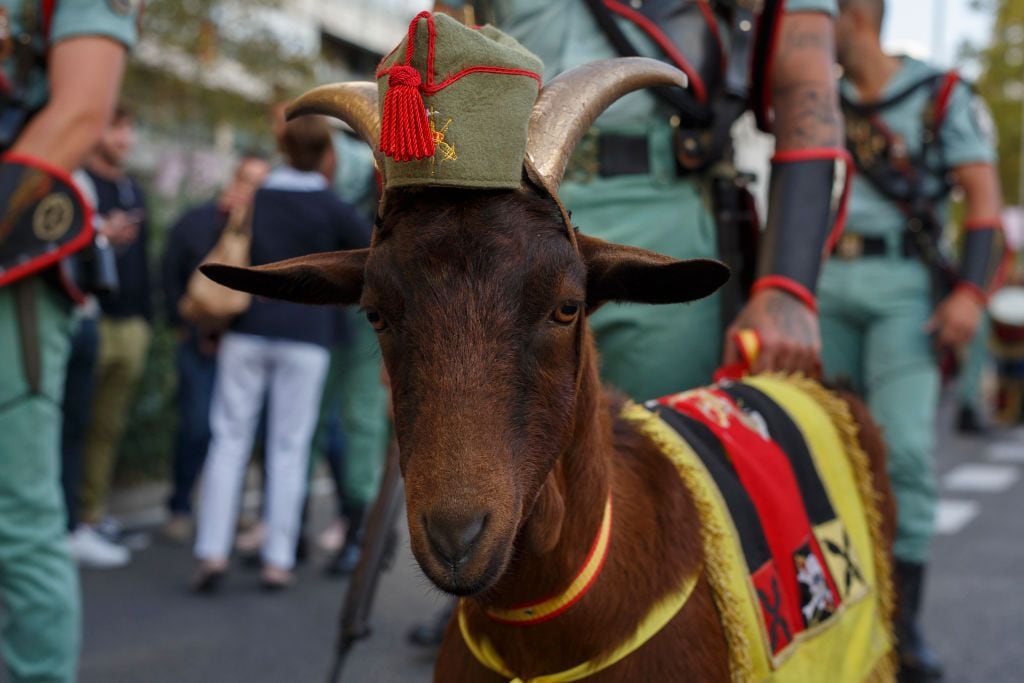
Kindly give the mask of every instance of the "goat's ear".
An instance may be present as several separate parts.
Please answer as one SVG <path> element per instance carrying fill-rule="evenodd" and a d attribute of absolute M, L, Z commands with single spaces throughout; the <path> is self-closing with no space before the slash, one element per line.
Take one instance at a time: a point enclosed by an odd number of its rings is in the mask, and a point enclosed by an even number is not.
<path fill-rule="evenodd" d="M 227 287 L 259 296 L 309 304 L 354 304 L 360 300 L 364 278 L 364 268 L 370 249 L 318 253 L 260 266 L 244 268 L 211 263 L 200 266 L 200 271 L 214 281 Z"/>
<path fill-rule="evenodd" d="M 719 261 L 707 259 L 679 260 L 657 253 L 633 247 L 611 243 L 578 233 L 578 243 L 587 268 L 587 306 L 592 310 L 604 303 L 614 301 L 660 304 L 680 303 L 692 301 L 708 296 L 724 285 L 730 275 L 729 267 Z"/>

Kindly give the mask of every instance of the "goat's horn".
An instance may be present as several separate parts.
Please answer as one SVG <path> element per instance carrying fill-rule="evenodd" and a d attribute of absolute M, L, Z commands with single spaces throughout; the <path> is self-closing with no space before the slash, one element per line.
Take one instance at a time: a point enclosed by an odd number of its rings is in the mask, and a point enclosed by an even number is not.
<path fill-rule="evenodd" d="M 286 116 L 288 120 L 304 115 L 313 114 L 326 115 L 345 121 L 372 148 L 379 167 L 381 166 L 379 156 L 380 118 L 378 103 L 378 89 L 376 83 L 363 81 L 331 84 L 320 86 L 305 93 L 292 102 L 286 109 Z"/>
<path fill-rule="evenodd" d="M 598 61 L 581 65 L 558 76 L 543 88 L 533 109 L 530 120 L 526 159 L 551 191 L 557 189 L 565 172 L 571 154 L 583 136 L 600 114 L 615 101 L 631 91 L 654 86 L 686 86 L 687 78 L 681 71 L 661 61 L 639 57 L 625 57 Z"/>

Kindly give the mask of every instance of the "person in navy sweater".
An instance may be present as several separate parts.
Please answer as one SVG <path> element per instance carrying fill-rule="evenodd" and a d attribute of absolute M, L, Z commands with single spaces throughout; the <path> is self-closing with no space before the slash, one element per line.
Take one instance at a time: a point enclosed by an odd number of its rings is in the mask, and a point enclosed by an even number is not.
<path fill-rule="evenodd" d="M 195 553 L 201 564 L 192 588 L 203 593 L 215 589 L 224 575 L 236 523 L 241 486 L 264 400 L 267 407 L 265 539 L 262 546 L 263 584 L 267 589 L 279 589 L 291 584 L 311 444 L 329 360 L 328 348 L 336 336 L 336 309 L 254 298 L 251 307 L 235 320 L 220 342 L 210 418 L 212 437 L 203 471 Z M 370 226 L 353 208 L 331 193 L 322 169 L 333 168 L 334 153 L 328 124 L 322 117 L 304 117 L 289 123 L 280 130 L 278 144 L 287 163 L 272 170 L 254 200 L 251 259 L 257 265 L 317 252 L 365 247 L 369 244 Z"/>
<path fill-rule="evenodd" d="M 178 419 L 172 468 L 172 490 L 168 503 L 170 517 L 162 532 L 171 541 L 186 542 L 192 534 L 192 492 L 205 458 L 210 439 L 209 417 L 215 373 L 215 364 L 219 333 L 192 325 L 179 316 L 178 305 L 185 293 L 189 278 L 215 245 L 233 207 L 248 205 L 270 169 L 268 161 L 256 153 L 246 153 L 240 159 L 233 177 L 217 198 L 188 209 L 170 229 L 162 260 L 162 280 L 166 318 L 177 334 L 176 362 L 178 373 L 177 399 Z"/>

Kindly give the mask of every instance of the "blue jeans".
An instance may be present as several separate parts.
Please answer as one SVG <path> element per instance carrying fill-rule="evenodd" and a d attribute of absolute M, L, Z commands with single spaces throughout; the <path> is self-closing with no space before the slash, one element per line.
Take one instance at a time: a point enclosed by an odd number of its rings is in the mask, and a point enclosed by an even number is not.
<path fill-rule="evenodd" d="M 177 402 L 179 417 L 173 466 L 173 491 L 168 504 L 172 514 L 191 514 L 191 498 L 193 487 L 203 466 L 211 437 L 209 416 L 216 366 L 216 356 L 203 353 L 193 334 L 188 340 L 179 343 L 176 356 L 179 378 Z"/>
<path fill-rule="evenodd" d="M 61 479 L 67 514 L 67 526 L 70 532 L 78 526 L 79 498 L 79 489 L 81 485 L 84 442 L 91 418 L 91 408 L 95 383 L 95 369 L 99 344 L 99 338 L 97 320 L 93 318 L 82 318 L 71 340 L 71 350 L 66 372 L 61 439 L 62 470 Z"/>

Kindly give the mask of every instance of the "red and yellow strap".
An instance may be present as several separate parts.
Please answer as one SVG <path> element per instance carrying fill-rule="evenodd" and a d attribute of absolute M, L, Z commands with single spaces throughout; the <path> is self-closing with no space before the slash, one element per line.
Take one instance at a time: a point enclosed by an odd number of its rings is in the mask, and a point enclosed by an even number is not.
<path fill-rule="evenodd" d="M 485 613 L 492 619 L 502 623 L 524 626 L 538 624 L 559 616 L 579 601 L 597 579 L 607 557 L 612 523 L 612 501 L 610 493 L 605 504 L 602 521 L 593 544 L 582 567 L 564 592 L 539 601 L 504 609 L 488 608 Z"/>

